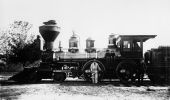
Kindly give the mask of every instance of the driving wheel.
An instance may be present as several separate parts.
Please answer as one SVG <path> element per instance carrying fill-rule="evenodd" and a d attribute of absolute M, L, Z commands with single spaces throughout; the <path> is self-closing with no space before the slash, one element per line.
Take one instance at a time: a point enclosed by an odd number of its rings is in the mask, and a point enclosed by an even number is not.
<path fill-rule="evenodd" d="M 137 77 L 133 75 L 137 75 L 136 74 L 134 70 L 133 72 L 134 64 L 127 62 L 122 62 L 120 63 L 119 63 L 116 69 L 116 73 L 118 78 L 119 78 L 122 83 L 128 83 L 131 79 L 131 81 L 134 80 L 133 78 Z"/>
<path fill-rule="evenodd" d="M 54 82 L 60 83 L 65 81 L 66 77 L 66 73 L 62 72 L 56 72 L 58 73 L 54 73 L 53 78 Z"/>
<path fill-rule="evenodd" d="M 100 81 L 102 79 L 104 72 L 105 68 L 104 70 L 104 66 L 100 61 L 96 60 L 91 60 L 89 61 L 84 65 L 83 70 L 84 79 L 87 81 L 90 81 L 91 83 L 93 76 L 94 78 L 93 73 L 94 75 L 94 71 L 92 71 L 93 67 L 94 69 L 98 75 L 97 74 L 97 78 L 98 80 L 96 81 Z"/>

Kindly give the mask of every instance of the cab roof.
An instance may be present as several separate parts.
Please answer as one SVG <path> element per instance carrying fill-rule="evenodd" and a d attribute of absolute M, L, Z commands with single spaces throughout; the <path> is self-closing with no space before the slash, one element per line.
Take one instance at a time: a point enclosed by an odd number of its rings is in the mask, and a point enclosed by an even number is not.
<path fill-rule="evenodd" d="M 139 42 L 142 40 L 144 42 L 148 40 L 149 39 L 154 38 L 158 35 L 119 35 L 118 39 L 123 40 L 131 40 Z"/>

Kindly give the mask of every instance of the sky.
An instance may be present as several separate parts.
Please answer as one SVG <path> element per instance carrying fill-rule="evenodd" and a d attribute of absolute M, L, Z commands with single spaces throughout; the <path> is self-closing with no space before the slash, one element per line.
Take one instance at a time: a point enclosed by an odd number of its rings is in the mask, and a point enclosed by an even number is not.
<path fill-rule="evenodd" d="M 144 43 L 144 51 L 151 48 L 156 48 L 161 45 L 170 45 L 170 0 L 0 0 L 0 30 L 6 27 L 15 20 L 20 20 L 27 21 L 33 25 L 32 29 L 35 34 L 39 34 L 39 26 L 41 26 L 44 21 L 52 20 L 56 20 L 58 26 L 61 27 L 60 33 L 58 37 L 55 42 L 55 47 L 59 46 L 58 45 L 58 41 L 60 40 L 64 48 L 68 48 L 68 41 L 70 37 L 73 33 L 71 32 L 74 31 L 79 36 L 80 40 L 80 47 L 85 49 L 85 41 L 89 36 L 95 40 L 95 48 L 106 48 L 108 43 L 108 37 L 111 33 L 120 34 L 125 34 L 136 35 L 140 34 L 151 35 L 157 35 L 156 39 L 151 39 Z"/>

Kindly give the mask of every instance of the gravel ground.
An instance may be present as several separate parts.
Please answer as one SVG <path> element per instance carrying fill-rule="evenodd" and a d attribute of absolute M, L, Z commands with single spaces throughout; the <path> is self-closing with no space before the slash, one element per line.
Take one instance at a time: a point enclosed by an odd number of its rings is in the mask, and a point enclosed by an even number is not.
<path fill-rule="evenodd" d="M 39 83 L 35 84 L 20 84 L 18 83 L 5 81 L 6 78 L 7 80 L 8 75 L 0 75 L 1 84 L 0 89 L 0 96 L 2 100 L 10 99 L 25 100 L 57 100 L 55 99 L 64 100 L 81 100 L 79 99 L 88 100 L 170 100 L 170 90 L 168 93 L 168 86 L 146 86 L 148 85 L 138 87 L 136 86 L 124 86 L 118 82 L 111 82 L 107 83 L 93 84 L 73 79 L 67 79 L 66 82 L 58 84 L 59 83 L 53 83 L 52 80 L 45 80 Z"/>

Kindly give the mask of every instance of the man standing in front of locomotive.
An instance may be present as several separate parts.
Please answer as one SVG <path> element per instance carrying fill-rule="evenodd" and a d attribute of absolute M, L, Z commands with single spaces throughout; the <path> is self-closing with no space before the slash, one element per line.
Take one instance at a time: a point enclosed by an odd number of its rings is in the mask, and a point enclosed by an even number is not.
<path fill-rule="evenodd" d="M 98 72 L 101 70 L 97 62 L 93 62 L 90 67 L 91 72 L 92 74 L 92 78 L 91 76 L 92 80 L 92 83 L 98 83 L 98 79 L 99 75 Z"/>

